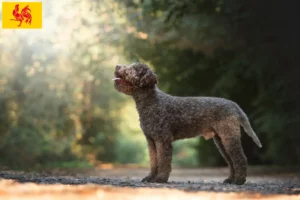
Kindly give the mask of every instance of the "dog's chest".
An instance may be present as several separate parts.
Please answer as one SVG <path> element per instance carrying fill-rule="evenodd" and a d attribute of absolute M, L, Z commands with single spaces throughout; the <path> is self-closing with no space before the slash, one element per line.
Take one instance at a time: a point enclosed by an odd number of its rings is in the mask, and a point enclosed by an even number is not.
<path fill-rule="evenodd" d="M 169 122 L 168 124 L 168 118 L 169 118 L 167 113 L 165 113 L 163 109 L 155 109 L 151 110 L 147 109 L 148 110 L 143 112 L 139 112 L 140 125 L 145 135 L 149 135 L 150 136 L 161 133 L 162 132 L 167 129 L 168 129 Z"/>

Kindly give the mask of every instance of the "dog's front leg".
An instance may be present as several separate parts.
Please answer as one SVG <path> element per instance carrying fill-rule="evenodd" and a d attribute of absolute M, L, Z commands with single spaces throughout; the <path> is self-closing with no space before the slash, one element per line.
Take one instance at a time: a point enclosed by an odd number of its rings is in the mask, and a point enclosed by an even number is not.
<path fill-rule="evenodd" d="M 169 176 L 171 172 L 172 153 L 172 140 L 170 139 L 165 140 L 155 141 L 156 150 L 157 154 L 158 168 L 158 175 L 150 182 L 155 182 L 164 183 L 168 181 Z"/>
<path fill-rule="evenodd" d="M 152 182 L 152 181 L 156 176 L 158 171 L 158 167 L 157 156 L 156 147 L 154 142 L 151 138 L 147 137 L 146 137 L 148 145 L 148 149 L 149 153 L 150 163 L 151 170 L 149 174 L 149 175 L 142 179 L 142 182 Z"/>

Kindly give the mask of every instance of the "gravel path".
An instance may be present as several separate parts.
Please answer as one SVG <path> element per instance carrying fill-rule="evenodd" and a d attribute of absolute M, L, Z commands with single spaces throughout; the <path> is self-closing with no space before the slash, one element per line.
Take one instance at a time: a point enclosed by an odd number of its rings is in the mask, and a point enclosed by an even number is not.
<path fill-rule="evenodd" d="M 228 184 L 223 184 L 222 180 L 226 178 L 227 168 L 207 169 L 174 169 L 171 176 L 169 183 L 165 184 L 149 183 L 144 183 L 140 182 L 142 177 L 147 174 L 148 170 L 146 169 L 140 169 L 120 168 L 118 169 L 98 169 L 86 171 L 56 171 L 36 173 L 26 172 L 4 171 L 0 172 L 0 179 L 6 180 L 11 179 L 21 183 L 36 183 L 40 185 L 55 185 L 59 184 L 68 185 L 87 185 L 94 184 L 97 186 L 113 186 L 113 188 L 149 188 L 153 189 L 160 188 L 174 189 L 189 193 L 202 191 L 224 193 L 242 193 L 266 195 L 286 194 L 290 196 L 296 195 L 300 198 L 300 177 L 298 173 L 283 173 L 268 171 L 268 173 L 255 170 L 249 170 L 249 176 L 246 183 L 240 186 Z"/>

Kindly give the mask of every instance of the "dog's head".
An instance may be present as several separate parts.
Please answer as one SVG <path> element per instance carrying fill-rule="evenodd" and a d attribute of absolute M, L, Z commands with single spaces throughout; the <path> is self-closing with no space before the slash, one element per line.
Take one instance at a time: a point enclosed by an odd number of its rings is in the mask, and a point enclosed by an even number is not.
<path fill-rule="evenodd" d="M 123 65 L 119 64 L 116 66 L 114 75 L 115 75 L 114 81 L 114 85 L 117 90 L 128 95 L 132 95 L 136 90 L 144 88 L 153 88 L 157 82 L 157 76 L 151 71 L 147 65 L 140 63 L 132 63 L 134 64 L 127 65 Z"/>

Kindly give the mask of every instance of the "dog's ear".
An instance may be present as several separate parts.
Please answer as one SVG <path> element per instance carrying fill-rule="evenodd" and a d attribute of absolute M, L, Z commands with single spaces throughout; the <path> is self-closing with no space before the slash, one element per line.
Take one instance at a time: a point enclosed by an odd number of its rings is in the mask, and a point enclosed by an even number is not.
<path fill-rule="evenodd" d="M 157 77 L 155 73 L 148 69 L 146 73 L 144 74 L 140 80 L 140 82 L 139 86 L 142 87 L 148 87 L 153 86 L 158 82 Z"/>

